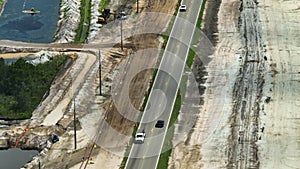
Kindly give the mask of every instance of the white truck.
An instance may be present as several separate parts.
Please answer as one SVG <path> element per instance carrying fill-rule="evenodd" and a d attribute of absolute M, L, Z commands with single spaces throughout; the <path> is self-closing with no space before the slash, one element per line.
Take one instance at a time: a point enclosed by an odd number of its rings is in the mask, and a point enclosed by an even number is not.
<path fill-rule="evenodd" d="M 145 132 L 140 132 L 142 133 L 137 133 L 135 139 L 135 143 L 144 143 L 144 141 L 146 136 Z"/>

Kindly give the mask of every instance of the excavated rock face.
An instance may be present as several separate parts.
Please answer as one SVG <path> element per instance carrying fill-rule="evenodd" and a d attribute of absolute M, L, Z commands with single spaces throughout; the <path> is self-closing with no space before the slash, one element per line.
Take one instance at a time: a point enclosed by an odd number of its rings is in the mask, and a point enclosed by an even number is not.
<path fill-rule="evenodd" d="M 61 3 L 60 14 L 60 18 L 57 25 L 57 29 L 55 34 L 54 39 L 55 42 L 64 43 L 70 42 L 74 40 L 76 33 L 77 32 L 75 32 L 79 24 L 80 20 L 80 0 L 62 0 Z"/>
<path fill-rule="evenodd" d="M 50 148 L 48 144 L 47 144 L 49 141 L 51 137 L 47 135 L 41 135 L 33 134 L 23 135 L 22 139 L 19 139 L 22 136 L 10 136 L 8 142 L 8 148 L 13 147 L 15 147 L 17 145 L 18 148 L 29 150 L 36 150 L 40 151 L 44 149 L 45 148 Z M 15 142 L 18 140 L 18 143 Z"/>

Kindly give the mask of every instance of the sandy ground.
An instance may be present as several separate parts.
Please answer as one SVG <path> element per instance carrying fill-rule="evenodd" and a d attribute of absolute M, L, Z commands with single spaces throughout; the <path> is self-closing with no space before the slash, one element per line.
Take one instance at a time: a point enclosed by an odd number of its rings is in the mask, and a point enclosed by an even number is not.
<path fill-rule="evenodd" d="M 26 57 L 31 54 L 33 53 L 7 53 L 5 54 L 0 54 L 0 58 L 8 59 L 11 58 L 19 58 Z"/>
<path fill-rule="evenodd" d="M 73 76 L 72 79 L 72 83 L 71 88 L 69 88 L 67 92 L 59 103 L 54 110 L 51 111 L 45 118 L 42 124 L 42 125 L 49 126 L 55 125 L 63 116 L 64 113 L 67 108 L 67 107 L 72 100 L 72 98 L 74 95 L 73 91 L 74 92 L 78 91 L 78 89 L 80 86 L 81 82 L 84 78 L 88 72 L 90 68 L 96 61 L 96 57 L 95 55 L 87 54 L 80 54 L 80 56 L 81 57 L 77 58 L 76 62 L 82 62 L 83 64 L 83 68 L 80 73 L 76 76 Z"/>
<path fill-rule="evenodd" d="M 299 132 L 300 116 L 299 112 L 300 101 L 299 97 L 300 91 L 300 62 L 299 58 L 300 52 L 300 38 L 299 28 L 300 24 L 298 19 L 297 19 L 300 13 L 300 4 L 298 0 L 285 1 L 265 0 L 258 0 L 259 4 L 260 19 L 262 24 L 263 33 L 262 36 L 266 45 L 266 52 L 270 68 L 267 72 L 266 84 L 264 87 L 264 95 L 271 97 L 270 103 L 264 103 L 264 113 L 266 114 L 261 115 L 260 121 L 261 125 L 265 127 L 264 131 L 261 135 L 262 140 L 259 143 L 259 155 L 261 168 L 266 168 L 299 169 L 300 165 L 299 161 L 300 157 L 300 130 Z"/>

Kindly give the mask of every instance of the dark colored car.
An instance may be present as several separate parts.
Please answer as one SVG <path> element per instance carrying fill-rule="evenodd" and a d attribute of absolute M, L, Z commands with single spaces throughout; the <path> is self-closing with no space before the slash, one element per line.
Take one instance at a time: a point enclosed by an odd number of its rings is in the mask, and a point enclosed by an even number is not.
<path fill-rule="evenodd" d="M 163 128 L 164 126 L 164 121 L 162 120 L 158 120 L 155 125 L 156 128 Z"/>
<path fill-rule="evenodd" d="M 59 141 L 59 138 L 55 133 L 52 138 L 52 143 L 55 143 Z"/>

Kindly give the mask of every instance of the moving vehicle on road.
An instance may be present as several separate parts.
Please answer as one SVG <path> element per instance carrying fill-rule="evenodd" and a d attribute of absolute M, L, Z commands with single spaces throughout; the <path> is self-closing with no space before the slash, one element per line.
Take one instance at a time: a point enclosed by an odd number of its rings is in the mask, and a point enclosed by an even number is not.
<path fill-rule="evenodd" d="M 185 12 L 187 9 L 186 5 L 181 5 L 179 8 L 180 13 L 181 12 Z"/>
<path fill-rule="evenodd" d="M 158 120 L 155 125 L 156 128 L 163 128 L 164 126 L 164 120 Z"/>
<path fill-rule="evenodd" d="M 144 142 L 146 135 L 144 131 L 140 133 L 138 133 L 136 134 L 135 141 L 133 142 L 138 143 L 144 143 Z"/>

